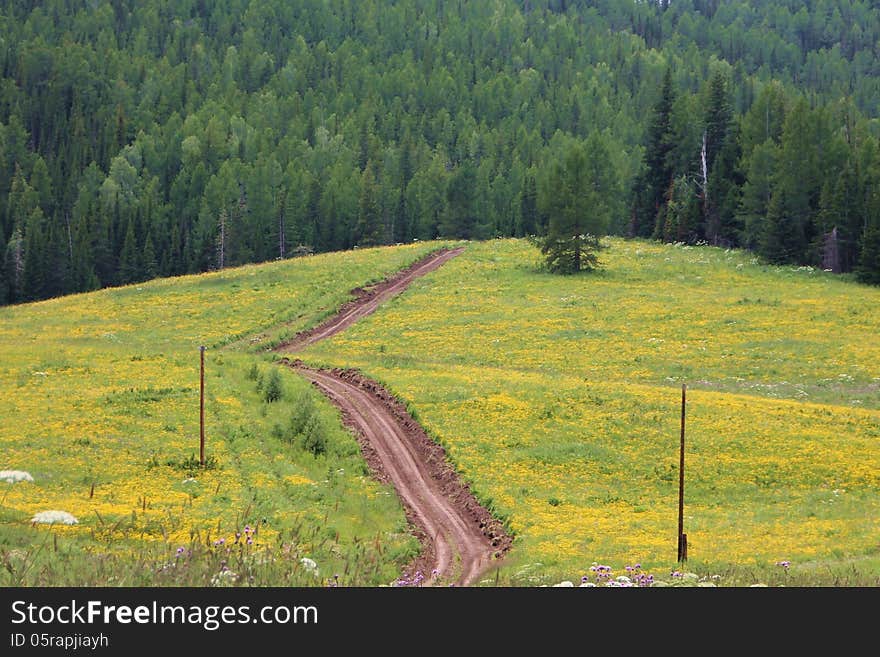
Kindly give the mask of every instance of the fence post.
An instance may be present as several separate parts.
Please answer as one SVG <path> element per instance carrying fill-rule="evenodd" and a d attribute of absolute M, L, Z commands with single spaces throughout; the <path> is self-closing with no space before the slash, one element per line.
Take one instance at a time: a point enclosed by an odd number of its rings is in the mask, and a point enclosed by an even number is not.
<path fill-rule="evenodd" d="M 200 466 L 205 467 L 205 439 L 204 416 L 204 360 L 205 346 L 200 346 Z"/>
<path fill-rule="evenodd" d="M 683 530 L 683 515 L 684 483 L 685 451 L 685 420 L 686 398 L 686 384 L 682 384 L 681 411 L 680 457 L 679 474 L 679 495 L 678 518 L 678 562 L 682 562 L 687 560 L 687 536 Z"/>

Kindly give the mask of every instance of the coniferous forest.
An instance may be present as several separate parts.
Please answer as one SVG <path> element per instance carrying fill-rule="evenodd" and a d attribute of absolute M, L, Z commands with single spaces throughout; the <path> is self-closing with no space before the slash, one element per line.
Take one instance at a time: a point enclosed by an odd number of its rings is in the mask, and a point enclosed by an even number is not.
<path fill-rule="evenodd" d="M 15 303 L 150 279 L 339 249 L 447 237 L 542 236 L 559 198 L 557 164 L 575 153 L 601 154 L 603 227 L 611 234 L 750 249 L 770 263 L 814 266 L 850 274 L 861 282 L 880 285 L 880 8 L 867 0 L 678 1 L 592 0 L 230 0 L 53 0 L 42 2 L 0 2 L 0 303 Z"/>

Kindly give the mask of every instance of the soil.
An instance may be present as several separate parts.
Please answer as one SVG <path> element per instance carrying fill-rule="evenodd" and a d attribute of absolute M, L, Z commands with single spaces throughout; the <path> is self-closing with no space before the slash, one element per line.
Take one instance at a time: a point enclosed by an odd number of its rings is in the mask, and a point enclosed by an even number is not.
<path fill-rule="evenodd" d="M 299 350 L 320 340 L 325 339 L 341 331 L 359 319 L 375 311 L 381 303 L 402 292 L 416 279 L 434 270 L 463 251 L 464 246 L 453 249 L 443 249 L 432 253 L 382 281 L 366 288 L 356 288 L 350 292 L 354 298 L 345 304 L 333 315 L 317 326 L 300 332 L 292 339 L 276 347 L 276 351 L 291 352 Z"/>
<path fill-rule="evenodd" d="M 473 585 L 501 560 L 511 548 L 512 540 L 500 521 L 478 502 L 468 485 L 449 463 L 445 450 L 411 417 L 404 404 L 380 384 L 352 369 L 323 370 L 310 367 L 297 358 L 283 357 L 281 362 L 293 368 L 308 379 L 340 409 L 344 421 L 357 435 L 364 457 L 377 478 L 394 486 L 422 548 L 420 554 L 401 577 L 402 583 Z M 289 353 L 340 331 L 358 319 L 374 311 L 383 301 L 401 292 L 415 279 L 430 272 L 461 252 L 463 247 L 434 253 L 371 288 L 352 291 L 356 297 L 318 327 L 301 333 L 276 350 Z"/>

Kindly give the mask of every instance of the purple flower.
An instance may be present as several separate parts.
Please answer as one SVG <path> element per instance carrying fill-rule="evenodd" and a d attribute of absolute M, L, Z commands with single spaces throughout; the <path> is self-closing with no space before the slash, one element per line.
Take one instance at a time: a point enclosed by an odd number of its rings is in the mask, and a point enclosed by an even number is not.
<path fill-rule="evenodd" d="M 178 547 L 176 551 L 176 554 L 178 557 L 184 554 L 185 550 L 185 548 L 183 547 Z"/>

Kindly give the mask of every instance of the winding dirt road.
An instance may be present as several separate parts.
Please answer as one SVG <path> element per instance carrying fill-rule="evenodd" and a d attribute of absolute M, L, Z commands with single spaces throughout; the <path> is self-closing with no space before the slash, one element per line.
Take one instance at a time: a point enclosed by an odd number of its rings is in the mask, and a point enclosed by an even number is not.
<path fill-rule="evenodd" d="M 276 351 L 293 352 L 340 332 L 359 319 L 374 312 L 380 304 L 403 291 L 416 279 L 434 270 L 463 251 L 464 246 L 453 249 L 446 249 L 434 252 L 377 284 L 365 289 L 360 288 L 352 291 L 354 299 L 341 307 L 339 311 L 316 327 L 300 332 L 291 340 L 277 347 Z"/>
<path fill-rule="evenodd" d="M 501 523 L 479 504 L 468 486 L 448 463 L 445 452 L 408 413 L 404 405 L 382 386 L 354 370 L 320 370 L 306 366 L 300 359 L 281 358 L 281 362 L 295 369 L 308 379 L 340 409 L 345 424 L 356 432 L 365 458 L 378 478 L 394 486 L 422 545 L 422 552 L 401 579 L 414 582 L 417 571 L 422 573 L 425 585 L 442 582 L 465 586 L 473 584 L 509 550 L 512 540 Z M 434 253 L 368 290 L 355 291 L 356 297 L 331 318 L 314 329 L 300 333 L 293 341 L 279 347 L 278 351 L 289 353 L 339 332 L 358 319 L 376 310 L 382 302 L 404 290 L 413 280 L 435 269 L 464 250 L 459 248 Z"/>

